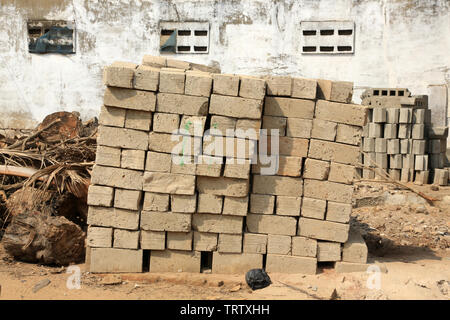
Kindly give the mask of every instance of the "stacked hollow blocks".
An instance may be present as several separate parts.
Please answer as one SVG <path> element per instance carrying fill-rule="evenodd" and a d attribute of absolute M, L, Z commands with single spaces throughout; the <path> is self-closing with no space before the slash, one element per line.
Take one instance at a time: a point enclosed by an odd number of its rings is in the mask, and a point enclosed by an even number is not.
<path fill-rule="evenodd" d="M 143 272 L 143 266 L 149 266 L 149 272 L 201 272 L 203 268 L 212 268 L 212 273 L 243 273 L 253 268 L 264 268 L 269 272 L 315 274 L 318 262 L 336 262 L 336 268 L 342 271 L 363 268 L 367 258 L 367 247 L 359 235 L 350 231 L 349 222 L 352 207 L 353 181 L 359 157 L 362 128 L 366 123 L 367 107 L 351 104 L 353 83 L 285 77 L 256 77 L 221 74 L 208 67 L 160 57 L 145 56 L 142 65 L 117 62 L 105 68 L 104 81 L 107 87 L 99 120 L 98 147 L 88 198 L 89 211 L 88 218 L 87 260 L 91 272 Z M 269 164 L 259 156 L 266 150 L 267 157 L 276 156 L 276 138 L 279 145 L 278 170 L 268 175 Z M 279 137 L 272 135 L 271 129 L 278 129 Z"/>

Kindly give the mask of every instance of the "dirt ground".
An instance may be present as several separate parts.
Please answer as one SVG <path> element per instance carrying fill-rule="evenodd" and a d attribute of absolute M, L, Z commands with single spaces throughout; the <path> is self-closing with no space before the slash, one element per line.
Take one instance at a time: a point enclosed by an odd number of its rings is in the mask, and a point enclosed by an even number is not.
<path fill-rule="evenodd" d="M 399 189 L 391 185 L 379 183 L 360 183 L 356 186 L 355 201 L 351 224 L 360 229 L 369 247 L 369 263 L 376 263 L 382 272 L 377 274 L 362 272 L 356 273 L 338 274 L 328 265 L 320 266 L 317 275 L 306 275 L 270 274 L 273 283 L 265 289 L 253 291 L 245 284 L 244 275 L 189 274 L 185 273 L 169 274 L 158 274 L 154 273 L 101 275 L 87 273 L 85 265 L 79 265 L 81 274 L 81 289 L 68 289 L 67 282 L 71 280 L 72 273 L 67 273 L 68 268 L 43 266 L 18 262 L 7 255 L 0 246 L 0 299 L 193 299 L 197 300 L 224 299 L 244 300 L 249 299 L 427 299 L 449 300 L 450 296 L 450 187 L 412 186 L 428 196 L 437 199 L 432 206 L 414 193 Z"/>

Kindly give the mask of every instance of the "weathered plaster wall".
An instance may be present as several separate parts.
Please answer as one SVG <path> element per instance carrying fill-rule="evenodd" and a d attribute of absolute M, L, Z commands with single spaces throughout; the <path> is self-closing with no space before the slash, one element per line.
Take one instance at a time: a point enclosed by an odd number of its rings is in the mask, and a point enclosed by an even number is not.
<path fill-rule="evenodd" d="M 263 75 L 267 73 L 354 81 L 356 88 L 354 102 L 360 102 L 359 96 L 366 87 L 407 87 L 415 94 L 427 94 L 428 85 L 450 85 L 450 0 L 271 0 L 88 0 L 0 0 L 0 127 L 29 127 L 42 120 L 45 115 L 56 110 L 79 111 L 86 119 L 98 114 L 104 88 L 101 82 L 102 67 L 116 60 L 140 62 L 144 54 L 159 54 L 158 20 L 181 21 L 185 20 L 210 21 L 210 53 L 205 55 L 179 55 L 179 58 L 200 63 L 220 66 L 223 72 Z M 301 20 L 355 20 L 355 53 L 348 55 L 301 55 L 300 24 Z M 27 53 L 26 19 L 75 19 L 77 27 L 77 46 L 75 55 L 40 55 Z"/>

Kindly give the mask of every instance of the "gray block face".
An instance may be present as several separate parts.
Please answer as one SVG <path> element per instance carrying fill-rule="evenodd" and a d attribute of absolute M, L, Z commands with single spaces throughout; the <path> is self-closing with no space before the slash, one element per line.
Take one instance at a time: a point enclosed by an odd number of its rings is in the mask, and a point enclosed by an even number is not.
<path fill-rule="evenodd" d="M 387 154 L 391 154 L 389 155 L 395 154 L 399 154 L 400 152 L 400 146 L 399 139 L 391 139 L 387 140 Z"/>
<path fill-rule="evenodd" d="M 412 140 L 412 153 L 416 155 L 418 154 L 421 155 L 425 154 L 426 150 L 426 140 Z"/>
<path fill-rule="evenodd" d="M 411 123 L 412 121 L 412 109 L 406 108 L 401 108 L 403 109 L 398 109 L 400 110 L 399 119 L 399 123 Z"/>
<path fill-rule="evenodd" d="M 395 124 L 399 123 L 399 117 L 400 109 L 396 108 L 388 108 L 387 110 L 386 108 L 387 117 L 386 122 L 390 124 Z"/>
<path fill-rule="evenodd" d="M 366 152 L 375 152 L 375 138 L 370 138 L 366 137 L 368 138 L 363 138 L 363 151 Z"/>
<path fill-rule="evenodd" d="M 378 123 L 385 123 L 387 118 L 386 115 L 386 109 L 382 108 L 374 108 L 372 113 L 372 117 L 371 122 Z"/>
<path fill-rule="evenodd" d="M 415 164 L 414 169 L 418 171 L 423 171 L 428 170 L 428 155 L 416 155 L 415 158 Z"/>
<path fill-rule="evenodd" d="M 415 156 L 411 154 L 407 154 L 402 156 L 402 165 L 403 169 L 414 169 L 415 157 Z"/>
<path fill-rule="evenodd" d="M 413 125 L 412 126 L 412 139 L 424 139 L 425 127 L 425 125 L 423 124 L 415 124 Z"/>
<path fill-rule="evenodd" d="M 400 139 L 400 153 L 403 154 L 409 154 L 411 150 L 411 141 L 408 139 Z"/>
<path fill-rule="evenodd" d="M 383 135 L 383 126 L 382 124 L 374 123 L 369 123 L 368 126 L 368 136 L 372 138 L 381 138 Z"/>
<path fill-rule="evenodd" d="M 389 160 L 391 170 L 392 169 L 402 169 L 403 159 L 402 155 L 400 154 L 396 154 L 394 155 L 390 155 Z M 397 180 L 399 180 L 398 178 Z"/>
<path fill-rule="evenodd" d="M 413 110 L 413 117 L 412 119 L 414 124 L 423 124 L 425 123 L 426 111 L 425 109 L 415 109 L 417 110 Z"/>
<path fill-rule="evenodd" d="M 376 153 L 376 164 L 380 167 L 384 169 L 387 169 L 388 167 L 388 157 L 386 153 Z"/>
<path fill-rule="evenodd" d="M 380 153 L 386 153 L 387 151 L 387 139 L 381 138 L 376 138 L 375 141 L 375 152 Z"/>
<path fill-rule="evenodd" d="M 399 124 L 398 129 L 398 138 L 403 139 L 409 139 L 411 138 L 411 134 L 412 128 L 411 124 Z"/>
<path fill-rule="evenodd" d="M 384 138 L 389 139 L 393 139 L 397 138 L 397 124 L 390 124 L 388 123 L 384 125 Z"/>

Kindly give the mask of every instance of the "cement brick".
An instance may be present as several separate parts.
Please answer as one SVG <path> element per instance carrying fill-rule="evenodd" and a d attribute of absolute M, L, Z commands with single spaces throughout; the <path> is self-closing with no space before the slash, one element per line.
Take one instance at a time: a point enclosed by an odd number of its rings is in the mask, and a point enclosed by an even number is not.
<path fill-rule="evenodd" d="M 416 109 L 412 111 L 414 112 L 413 113 L 412 118 L 414 124 L 424 124 L 425 122 L 425 113 L 426 113 L 425 109 Z"/>
<path fill-rule="evenodd" d="M 266 254 L 267 250 L 267 243 L 268 235 L 262 234 L 248 233 L 244 233 L 243 246 L 243 252 L 246 253 L 251 253 Z"/>
<path fill-rule="evenodd" d="M 353 180 L 355 179 L 356 173 L 355 167 L 353 166 L 341 164 L 339 163 L 331 162 L 329 175 L 328 176 L 328 180 L 334 182 L 342 183 L 347 184 L 352 184 Z"/>
<path fill-rule="evenodd" d="M 92 172 L 91 179 L 91 183 L 95 185 L 102 185 L 126 189 L 137 190 L 142 190 L 142 183 L 143 179 L 142 172 L 132 170 L 94 165 Z"/>
<path fill-rule="evenodd" d="M 399 139 L 388 139 L 387 142 L 387 154 L 399 154 L 400 152 L 400 143 Z"/>
<path fill-rule="evenodd" d="M 302 217 L 299 219 L 298 230 L 298 235 L 310 238 L 321 240 L 345 243 L 348 238 L 349 228 L 349 224 L 343 224 L 334 222 L 312 219 Z"/>
<path fill-rule="evenodd" d="M 276 214 L 278 215 L 293 216 L 300 216 L 300 211 L 302 200 L 302 199 L 303 198 L 299 197 L 277 196 L 276 201 Z"/>
<path fill-rule="evenodd" d="M 312 120 L 308 119 L 292 118 L 288 118 L 287 120 L 287 124 L 286 135 L 290 137 L 307 138 L 308 140 L 311 136 L 312 126 Z"/>
<path fill-rule="evenodd" d="M 170 172 L 174 174 L 178 174 L 195 175 L 196 173 L 196 167 L 195 158 L 190 156 L 172 156 L 172 159 Z"/>
<path fill-rule="evenodd" d="M 384 138 L 389 139 L 393 139 L 397 138 L 397 133 L 398 131 L 397 124 L 392 124 L 386 123 L 384 126 Z"/>
<path fill-rule="evenodd" d="M 401 178 L 401 170 L 399 169 L 389 169 L 388 172 L 389 176 L 393 179 L 397 181 L 399 181 Z"/>
<path fill-rule="evenodd" d="M 285 136 L 286 134 L 287 118 L 283 117 L 265 116 L 263 116 L 262 128 L 265 129 L 278 129 L 279 131 L 279 135 L 281 136 Z"/>
<path fill-rule="evenodd" d="M 411 176 L 411 170 L 409 169 L 402 169 L 401 172 L 400 181 L 403 182 L 407 182 L 412 181 L 412 180 L 414 173 L 413 171 Z"/>
<path fill-rule="evenodd" d="M 150 256 L 150 272 L 170 272 L 174 273 L 177 272 L 181 272 L 200 273 L 201 267 L 201 256 L 200 252 L 191 251 L 165 250 L 163 251 L 151 251 Z"/>
<path fill-rule="evenodd" d="M 412 128 L 411 124 L 399 124 L 398 131 L 398 138 L 405 139 L 410 139 L 411 137 L 412 132 Z"/>
<path fill-rule="evenodd" d="M 264 99 L 265 94 L 266 90 L 266 84 L 265 80 L 259 78 L 246 76 L 240 76 L 240 81 L 239 96 L 244 98 L 259 99 Z"/>
<path fill-rule="evenodd" d="M 240 80 L 238 75 L 224 74 L 214 74 L 213 77 L 213 93 L 216 94 L 232 96 L 238 96 L 239 88 L 239 82 Z"/>
<path fill-rule="evenodd" d="M 231 178 L 249 179 L 250 169 L 250 160 L 239 160 L 231 158 L 228 158 L 227 157 L 223 176 Z M 245 162 L 243 163 L 240 162 Z"/>
<path fill-rule="evenodd" d="M 170 154 L 148 151 L 147 153 L 147 157 L 145 165 L 145 170 L 147 171 L 158 172 L 170 172 L 172 160 L 172 156 Z"/>
<path fill-rule="evenodd" d="M 435 169 L 434 171 L 434 175 L 433 184 L 441 186 L 446 186 L 448 185 L 449 175 L 449 171 L 446 169 Z"/>
<path fill-rule="evenodd" d="M 425 125 L 423 124 L 415 124 L 413 125 L 412 126 L 412 139 L 424 139 L 425 129 Z"/>
<path fill-rule="evenodd" d="M 144 150 L 140 150 L 124 149 L 123 151 L 122 149 L 121 162 L 121 168 L 140 170 L 144 170 L 144 165 L 145 161 L 146 153 Z"/>
<path fill-rule="evenodd" d="M 185 250 L 190 251 L 192 250 L 193 242 L 193 232 L 167 232 L 167 249 L 176 250 Z"/>
<path fill-rule="evenodd" d="M 213 233 L 194 232 L 193 241 L 193 249 L 196 251 L 215 251 L 217 250 L 218 240 L 218 234 L 214 233 Z"/>
<path fill-rule="evenodd" d="M 402 155 L 409 154 L 411 150 L 411 144 L 410 140 L 406 139 L 400 139 L 400 152 Z"/>
<path fill-rule="evenodd" d="M 434 154 L 445 153 L 446 151 L 446 146 L 444 142 L 443 144 L 443 140 L 439 139 L 430 139 L 429 141 L 428 139 L 429 148 L 428 146 L 429 153 Z"/>
<path fill-rule="evenodd" d="M 376 162 L 376 154 L 378 153 L 366 153 L 364 154 L 363 155 L 363 163 L 365 166 L 374 167 L 374 163 Z"/>
<path fill-rule="evenodd" d="M 197 202 L 197 195 L 195 194 L 193 195 L 171 195 L 171 209 L 173 212 L 186 213 L 192 213 L 196 212 Z"/>
<path fill-rule="evenodd" d="M 417 171 L 415 172 L 414 183 L 418 185 L 428 184 L 429 178 L 429 171 Z"/>
<path fill-rule="evenodd" d="M 318 241 L 317 246 L 317 261 L 320 262 L 340 261 L 341 259 L 341 243 L 331 242 Z"/>
<path fill-rule="evenodd" d="M 142 197 L 142 191 L 135 190 L 117 189 L 115 190 L 114 201 L 114 207 L 117 208 L 132 210 L 137 210 L 140 208 L 140 204 Z"/>
<path fill-rule="evenodd" d="M 267 86 L 267 95 L 272 96 L 291 96 L 292 88 L 292 78 L 288 76 L 269 76 L 266 78 Z"/>
<path fill-rule="evenodd" d="M 156 109 L 158 112 L 179 114 L 192 115 L 206 116 L 208 112 L 208 104 L 209 100 L 205 97 L 189 96 L 180 94 L 162 93 L 157 93 L 157 104 Z"/>
<path fill-rule="evenodd" d="M 171 133 L 178 130 L 179 129 L 180 121 L 180 117 L 178 114 L 162 113 L 158 112 L 154 114 L 153 119 L 153 129 L 152 129 L 154 132 Z"/>
<path fill-rule="evenodd" d="M 163 56 L 156 56 L 148 55 L 144 55 L 143 59 L 142 64 L 146 66 L 152 66 L 150 67 L 160 68 L 167 67 L 167 58 Z"/>
<path fill-rule="evenodd" d="M 302 157 L 306 157 L 308 153 L 308 151 L 309 139 L 298 138 L 286 137 L 279 137 L 279 154 L 282 155 L 287 156 Z"/>
<path fill-rule="evenodd" d="M 232 130 L 230 135 L 234 134 L 234 132 L 236 125 L 236 120 L 238 119 L 228 117 L 213 115 L 211 117 L 211 126 L 210 124 L 211 129 L 214 129 L 219 131 L 221 136 L 227 136 L 230 134 L 227 134 L 227 130 Z M 214 135 L 214 134 L 211 130 L 211 134 Z"/>
<path fill-rule="evenodd" d="M 278 161 L 279 159 L 278 166 L 279 164 L 278 170 L 275 174 L 279 176 L 283 176 L 300 177 L 302 173 L 302 158 L 300 157 L 283 156 L 279 156 Z M 260 174 L 262 170 L 260 169 L 264 168 L 267 170 L 269 170 L 272 164 L 272 163 L 265 165 L 260 164 L 262 163 L 252 164 L 252 174 Z"/>
<path fill-rule="evenodd" d="M 185 73 L 183 72 L 174 71 L 174 72 L 166 70 L 160 70 L 159 92 L 170 93 L 184 94 L 185 88 Z"/>
<path fill-rule="evenodd" d="M 361 144 L 362 135 L 362 131 L 361 127 L 342 124 L 338 124 L 337 128 L 336 141 L 336 142 L 348 144 L 357 146 Z"/>
<path fill-rule="evenodd" d="M 292 255 L 295 256 L 312 257 L 316 257 L 317 253 L 317 240 L 304 237 L 296 236 L 297 237 L 292 237 Z"/>
<path fill-rule="evenodd" d="M 126 128 L 147 131 L 149 132 L 152 121 L 152 113 L 150 112 L 135 110 L 126 110 L 125 125 Z"/>
<path fill-rule="evenodd" d="M 327 180 L 328 178 L 329 173 L 330 169 L 330 164 L 328 161 L 324 161 L 307 158 L 305 162 L 305 167 L 303 175 L 304 178 L 322 180 Z"/>
<path fill-rule="evenodd" d="M 212 89 L 212 77 L 209 73 L 187 72 L 186 71 L 185 94 L 190 95 L 197 96 L 210 97 Z"/>
<path fill-rule="evenodd" d="M 212 214 L 194 214 L 192 220 L 192 229 L 195 231 L 213 233 L 241 234 L 243 226 L 243 217 L 239 216 L 220 215 Z"/>
<path fill-rule="evenodd" d="M 225 253 L 241 253 L 242 251 L 242 234 L 219 234 L 218 239 L 218 252 Z"/>
<path fill-rule="evenodd" d="M 396 108 L 386 108 L 387 116 L 386 122 L 390 124 L 397 124 L 399 123 L 399 119 L 400 109 Z"/>
<path fill-rule="evenodd" d="M 372 118 L 372 122 L 377 123 L 385 123 L 387 120 L 387 114 L 386 109 L 382 108 L 375 108 L 373 109 Z"/>
<path fill-rule="evenodd" d="M 139 226 L 139 211 L 134 211 L 115 208 L 98 207 L 90 206 L 88 210 L 88 215 L 87 224 L 95 226 L 110 227 L 133 230 L 137 230 Z"/>
<path fill-rule="evenodd" d="M 301 78 L 293 78 L 292 81 L 292 92 L 291 96 L 295 98 L 311 99 L 315 99 L 317 94 L 317 80 Z"/>
<path fill-rule="evenodd" d="M 382 138 L 383 136 L 383 125 L 378 123 L 368 123 L 368 137 L 375 138 Z"/>
<path fill-rule="evenodd" d="M 115 229 L 114 232 L 114 248 L 131 249 L 138 249 L 139 243 L 139 238 L 140 232 L 138 231 L 123 230 L 119 229 Z"/>
<path fill-rule="evenodd" d="M 211 194 L 201 193 L 199 193 L 198 198 L 198 203 L 197 212 L 200 213 L 204 213 L 219 214 L 222 212 L 223 202 L 223 198 L 224 197 Z"/>
<path fill-rule="evenodd" d="M 375 152 L 378 153 L 386 153 L 387 151 L 387 139 L 381 138 L 375 138 Z"/>
<path fill-rule="evenodd" d="M 315 102 L 311 100 L 297 99 L 277 97 L 265 97 L 264 115 L 272 116 L 300 118 L 307 119 L 312 119 L 314 115 Z"/>
<path fill-rule="evenodd" d="M 247 215 L 249 198 L 248 197 L 227 197 L 227 195 L 224 199 L 222 215 L 228 215 L 245 216 Z"/>
<path fill-rule="evenodd" d="M 120 127 L 124 127 L 125 123 L 126 111 L 128 110 L 124 109 L 115 107 L 104 106 L 101 106 L 101 110 L 99 115 L 99 119 L 98 121 L 99 125 L 109 126 Z"/>
<path fill-rule="evenodd" d="M 248 214 L 246 222 L 248 231 L 252 233 L 274 234 L 285 235 L 290 235 L 292 236 L 296 234 L 296 230 L 297 222 L 296 218 L 292 217 L 271 215 Z"/>
<path fill-rule="evenodd" d="M 112 234 L 113 230 L 112 228 L 108 228 L 98 227 L 89 226 L 88 228 L 86 245 L 90 247 L 105 247 L 109 248 L 112 247 Z"/>
<path fill-rule="evenodd" d="M 148 135 L 146 132 L 124 128 L 120 128 L 103 126 L 99 126 L 98 130 L 98 134 L 97 143 L 104 146 L 125 148 L 132 149 L 143 150 L 147 150 L 148 146 Z M 110 138 L 114 137 L 114 139 Z"/>
<path fill-rule="evenodd" d="M 426 151 L 426 140 L 412 140 L 412 153 L 416 155 L 424 155 Z"/>
<path fill-rule="evenodd" d="M 182 195 L 193 195 L 195 191 L 195 176 L 192 175 L 174 174 L 158 172 L 145 172 L 143 179 L 143 190 L 146 191 L 161 193 L 179 194 Z"/>
<path fill-rule="evenodd" d="M 253 175 L 253 193 L 274 195 L 300 197 L 303 193 L 303 180 L 298 178 L 275 176 L 271 176 Z"/>
<path fill-rule="evenodd" d="M 386 153 L 376 153 L 376 157 L 375 161 L 376 165 L 384 169 L 387 169 L 388 167 L 388 158 Z"/>
<path fill-rule="evenodd" d="M 128 62 L 114 62 L 109 66 L 105 67 L 103 76 L 104 84 L 108 86 L 116 87 L 129 88 L 133 88 L 133 84 L 134 72 L 137 66 L 136 64 Z"/>
<path fill-rule="evenodd" d="M 353 83 L 351 82 L 338 81 L 334 81 L 318 79 L 317 82 L 318 83 L 317 90 L 317 98 L 320 99 L 338 102 L 347 103 L 351 103 L 352 98 L 353 94 Z"/>
<path fill-rule="evenodd" d="M 112 87 L 107 87 L 105 91 L 104 98 L 104 103 L 106 106 L 117 107 L 125 109 L 130 109 L 151 112 L 155 111 L 156 103 L 156 97 L 155 93 L 148 91 L 137 90 L 127 89 Z"/>
<path fill-rule="evenodd" d="M 200 176 L 219 177 L 221 176 L 222 166 L 222 161 L 223 161 L 221 157 L 215 157 L 203 155 L 201 155 L 197 157 L 196 175 Z"/>
<path fill-rule="evenodd" d="M 301 216 L 304 217 L 319 219 L 323 220 L 325 217 L 326 208 L 327 202 L 324 200 L 310 198 L 304 197 L 301 209 Z"/>
<path fill-rule="evenodd" d="M 213 178 L 215 177 L 209 177 L 197 176 L 197 189 L 199 193 L 206 193 L 218 195 L 237 197 L 243 197 L 247 195 L 249 188 L 249 180 L 231 178 L 223 177 Z"/>
<path fill-rule="evenodd" d="M 389 160 L 391 170 L 392 169 L 402 169 L 403 165 L 403 158 L 401 154 L 396 154 L 394 155 L 390 155 Z"/>
<path fill-rule="evenodd" d="M 148 250 L 165 250 L 166 237 L 166 233 L 163 231 L 151 231 L 141 230 L 140 241 L 140 245 L 141 249 Z"/>
<path fill-rule="evenodd" d="M 407 169 L 414 169 L 415 165 L 415 156 L 411 154 L 407 154 L 402 156 L 402 168 Z"/>
<path fill-rule="evenodd" d="M 316 258 L 295 256 L 277 255 L 269 254 L 267 255 L 266 270 L 269 273 L 274 273 L 307 274 L 316 274 L 317 262 Z"/>
<path fill-rule="evenodd" d="M 236 130 L 235 135 L 237 138 L 241 138 L 253 140 L 259 140 L 260 130 L 262 123 L 261 119 L 237 119 L 236 124 Z"/>
<path fill-rule="evenodd" d="M 159 85 L 160 69 L 149 66 L 144 65 L 140 65 L 135 69 L 134 74 L 134 88 L 137 89 L 151 91 L 158 91 Z"/>
<path fill-rule="evenodd" d="M 141 229 L 145 230 L 154 231 L 160 231 L 183 232 L 189 232 L 191 229 L 191 215 L 189 214 L 169 212 L 145 211 L 141 211 Z"/>
<path fill-rule="evenodd" d="M 135 273 L 142 272 L 143 260 L 143 250 L 136 250 L 112 248 L 91 248 L 90 253 L 90 264 L 89 271 L 92 273 Z"/>
<path fill-rule="evenodd" d="M 228 137 L 213 136 L 209 135 L 205 135 L 203 139 L 203 153 L 207 155 L 219 157 L 223 157 L 243 159 L 251 159 L 255 154 L 256 156 L 257 148 L 256 141 L 244 139 Z"/>
<path fill-rule="evenodd" d="M 172 70 L 180 72 L 183 72 L 191 69 L 192 65 L 190 62 L 174 59 L 167 58 L 167 68 L 169 68 Z"/>
<path fill-rule="evenodd" d="M 358 231 L 351 229 L 347 242 L 343 245 L 342 254 L 342 261 L 354 263 L 367 263 L 368 250 L 367 246 L 364 240 Z"/>
<path fill-rule="evenodd" d="M 399 110 L 399 123 L 411 123 L 412 121 L 412 109 L 409 109 L 403 108 Z"/>
<path fill-rule="evenodd" d="M 108 207 L 112 206 L 114 195 L 114 189 L 111 187 L 98 186 L 94 185 L 90 185 L 88 191 L 87 204 L 91 206 L 101 206 Z"/>
<path fill-rule="evenodd" d="M 260 100 L 237 97 L 223 96 L 214 94 L 211 96 L 209 113 L 212 114 L 232 117 L 239 118 L 260 119 L 262 112 L 262 101 Z"/>
<path fill-rule="evenodd" d="M 275 202 L 275 196 L 269 195 L 251 194 L 250 197 L 250 210 L 248 210 L 252 213 L 263 214 L 273 214 L 274 210 Z"/>
<path fill-rule="evenodd" d="M 366 124 L 368 113 L 368 108 L 359 105 L 338 103 L 321 100 L 316 101 L 315 118 L 323 120 L 334 121 L 334 122 L 358 126 L 363 126 Z"/>
<path fill-rule="evenodd" d="M 311 138 L 323 140 L 334 141 L 336 137 L 337 131 L 337 123 L 334 122 L 317 119 L 313 119 L 313 123 L 311 133 Z"/>
<path fill-rule="evenodd" d="M 247 253 L 241 254 L 231 253 L 227 253 L 213 252 L 213 261 L 212 272 L 215 274 L 245 274 L 248 270 L 262 268 L 263 264 L 263 254 Z"/>
<path fill-rule="evenodd" d="M 121 155 L 121 150 L 120 148 L 116 148 L 98 145 L 97 146 L 95 163 L 99 165 L 109 166 L 116 167 L 120 167 Z"/>
<path fill-rule="evenodd" d="M 291 238 L 290 236 L 282 235 L 273 235 L 269 234 L 268 236 L 267 247 L 267 253 L 270 254 L 274 254 L 291 255 Z"/>
<path fill-rule="evenodd" d="M 182 118 L 180 125 L 180 133 L 184 135 L 185 134 L 192 136 L 202 137 L 204 133 L 205 126 L 206 120 L 206 116 L 188 116 L 184 115 Z"/>
<path fill-rule="evenodd" d="M 312 139 L 310 142 L 308 157 L 320 160 L 331 161 L 345 164 L 356 165 L 359 163 L 359 158 L 360 150 L 358 147 L 349 145 L 318 140 Z"/>

